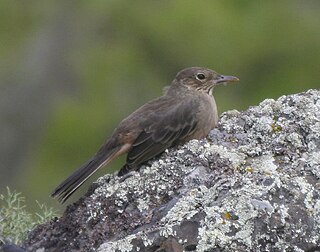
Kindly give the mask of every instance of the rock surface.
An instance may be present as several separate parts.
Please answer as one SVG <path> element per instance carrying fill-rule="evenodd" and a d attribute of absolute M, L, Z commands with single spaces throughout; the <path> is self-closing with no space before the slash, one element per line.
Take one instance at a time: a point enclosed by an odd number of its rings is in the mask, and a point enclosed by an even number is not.
<path fill-rule="evenodd" d="M 169 149 L 158 158 L 150 161 L 141 167 L 140 171 L 132 173 L 124 179 L 113 175 L 106 175 L 93 184 L 87 195 L 68 207 L 63 216 L 39 226 L 31 232 L 24 246 L 29 251 L 98 251 L 103 252 L 122 251 L 304 251 L 320 251 L 320 90 L 310 90 L 305 93 L 283 96 L 276 100 L 268 99 L 244 112 L 230 111 L 222 114 L 219 125 L 216 129 L 212 130 L 207 139 L 199 141 L 193 140 L 183 146 Z"/>

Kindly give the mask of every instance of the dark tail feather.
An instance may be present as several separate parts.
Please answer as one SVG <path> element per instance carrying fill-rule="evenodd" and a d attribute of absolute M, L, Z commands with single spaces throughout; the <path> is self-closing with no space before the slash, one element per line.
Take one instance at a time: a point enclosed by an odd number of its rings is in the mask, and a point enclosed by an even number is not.
<path fill-rule="evenodd" d="M 116 148 L 108 152 L 108 154 L 104 154 L 99 151 L 95 156 L 83 165 L 71 175 L 64 181 L 52 192 L 51 196 L 58 198 L 60 202 L 64 203 L 82 184 L 97 170 L 102 166 L 108 164 L 113 158 L 117 153 L 120 148 Z"/>

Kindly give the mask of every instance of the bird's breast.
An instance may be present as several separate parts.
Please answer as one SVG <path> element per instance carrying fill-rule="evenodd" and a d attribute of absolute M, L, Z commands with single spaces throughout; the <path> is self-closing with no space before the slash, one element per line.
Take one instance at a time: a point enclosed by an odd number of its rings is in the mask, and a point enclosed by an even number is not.
<path fill-rule="evenodd" d="M 204 94 L 199 97 L 199 107 L 197 113 L 197 124 L 195 133 L 187 140 L 196 139 L 201 139 L 207 137 L 207 136 L 212 129 L 217 126 L 218 120 L 218 113 L 216 103 L 214 98 L 212 95 Z"/>

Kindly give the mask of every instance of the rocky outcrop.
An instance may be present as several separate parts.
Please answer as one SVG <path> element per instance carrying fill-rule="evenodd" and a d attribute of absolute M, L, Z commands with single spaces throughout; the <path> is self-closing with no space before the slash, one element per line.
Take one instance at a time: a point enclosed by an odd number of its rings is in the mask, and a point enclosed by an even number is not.
<path fill-rule="evenodd" d="M 24 246 L 30 251 L 90 251 L 229 251 L 319 251 L 320 245 L 320 90 L 310 90 L 305 93 L 283 96 L 276 100 L 268 99 L 244 112 L 230 111 L 222 114 L 219 125 L 216 129 L 212 130 L 207 139 L 199 141 L 193 140 L 183 146 L 169 149 L 158 158 L 150 161 L 141 167 L 139 171 L 124 177 L 109 175 L 100 178 L 83 198 L 68 207 L 63 216 L 39 226 L 31 232 Z"/>

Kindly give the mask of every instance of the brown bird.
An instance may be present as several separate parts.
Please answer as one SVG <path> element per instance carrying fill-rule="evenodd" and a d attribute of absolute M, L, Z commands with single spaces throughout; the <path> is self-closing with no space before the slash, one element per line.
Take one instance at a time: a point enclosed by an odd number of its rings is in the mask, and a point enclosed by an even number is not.
<path fill-rule="evenodd" d="M 210 69 L 199 67 L 191 67 L 180 71 L 167 89 L 164 95 L 147 103 L 138 109 L 126 118 L 122 120 L 111 136 L 92 158 L 84 164 L 57 187 L 54 191 L 51 196 L 59 198 L 59 201 L 64 202 L 97 170 L 101 167 L 108 164 L 113 160 L 122 154 L 127 153 L 126 165 L 119 171 L 118 175 L 122 175 L 132 170 L 136 170 L 140 164 L 156 156 L 161 153 L 166 149 L 177 144 L 182 144 L 192 139 L 201 139 L 206 137 L 210 130 L 216 126 L 218 121 L 218 116 L 217 107 L 211 90 L 216 86 L 222 83 L 240 81 L 237 77 L 221 75 Z"/>

